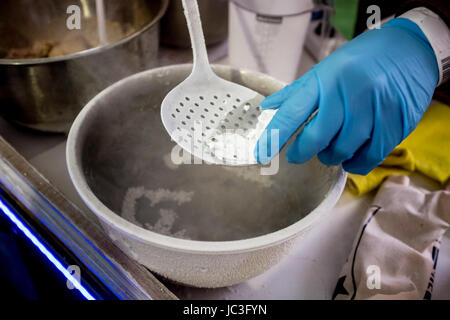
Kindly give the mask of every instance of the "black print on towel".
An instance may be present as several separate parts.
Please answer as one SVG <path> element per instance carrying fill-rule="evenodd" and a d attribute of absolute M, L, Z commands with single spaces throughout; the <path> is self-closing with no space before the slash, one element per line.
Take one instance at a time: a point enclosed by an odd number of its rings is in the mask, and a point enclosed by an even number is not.
<path fill-rule="evenodd" d="M 356 255 L 363 235 L 368 225 L 372 220 L 375 215 L 383 208 L 374 204 L 373 206 L 374 210 L 371 215 L 364 224 L 358 239 L 353 255 L 351 269 L 351 277 L 353 288 L 353 293 L 350 299 L 354 300 L 357 290 L 356 283 L 354 275 L 354 267 L 356 259 Z M 349 295 L 349 293 L 344 286 L 346 277 L 344 274 L 338 281 L 332 297 L 333 301 L 338 294 Z"/>
<path fill-rule="evenodd" d="M 434 279 L 436 268 L 439 252 L 440 243 L 442 243 L 438 240 L 435 240 L 435 243 L 433 247 L 432 252 L 433 268 L 431 273 L 428 286 L 423 299 L 426 300 L 431 300 L 432 292 L 434 283 Z"/>

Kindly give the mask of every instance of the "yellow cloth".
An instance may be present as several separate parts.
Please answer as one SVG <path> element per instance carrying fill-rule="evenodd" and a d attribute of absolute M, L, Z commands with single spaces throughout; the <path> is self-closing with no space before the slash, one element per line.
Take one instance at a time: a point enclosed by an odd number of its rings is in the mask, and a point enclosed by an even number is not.
<path fill-rule="evenodd" d="M 449 179 L 450 175 L 450 107 L 442 104 L 436 104 L 428 108 L 415 130 L 398 146 L 388 155 L 381 165 L 377 167 L 365 176 L 353 174 L 348 174 L 348 183 L 349 191 L 355 195 L 362 195 L 378 187 L 383 181 L 387 177 L 393 174 L 401 174 L 406 175 L 414 171 L 420 172 L 425 175 L 443 184 Z"/>

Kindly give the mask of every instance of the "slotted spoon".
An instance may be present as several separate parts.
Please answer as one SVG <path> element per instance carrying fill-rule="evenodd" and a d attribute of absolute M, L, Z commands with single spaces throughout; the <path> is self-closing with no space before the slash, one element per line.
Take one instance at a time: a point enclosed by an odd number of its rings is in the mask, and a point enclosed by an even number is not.
<path fill-rule="evenodd" d="M 175 141 L 185 150 L 208 163 L 232 165 L 244 165 L 257 163 L 252 153 L 260 135 L 275 113 L 273 110 L 261 110 L 259 103 L 265 98 L 261 94 L 245 87 L 219 78 L 212 70 L 209 64 L 198 8 L 197 0 L 182 0 L 193 49 L 193 69 L 191 74 L 181 83 L 169 92 L 162 102 L 161 111 L 162 121 L 171 138 Z"/>

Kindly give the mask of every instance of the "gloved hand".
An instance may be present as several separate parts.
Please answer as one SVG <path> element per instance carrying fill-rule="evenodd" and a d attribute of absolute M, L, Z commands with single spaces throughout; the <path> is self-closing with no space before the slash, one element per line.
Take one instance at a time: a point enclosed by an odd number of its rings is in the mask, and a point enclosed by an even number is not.
<path fill-rule="evenodd" d="M 268 152 L 259 152 L 259 143 L 255 149 L 255 156 L 259 163 L 267 163 L 276 154 L 270 154 L 272 144 L 270 130 L 279 128 L 279 150 L 318 107 L 318 113 L 304 128 L 287 149 L 287 161 L 294 163 L 303 163 L 317 154 L 321 162 L 327 165 L 336 165 L 341 164 L 346 171 L 359 174 L 366 174 L 375 167 L 415 128 L 429 104 L 438 81 L 438 68 L 435 55 L 426 37 L 417 25 L 408 19 L 396 18 L 386 23 L 380 28 L 363 33 L 320 62 L 301 78 L 265 99 L 261 104 L 262 109 L 279 109 L 267 127 L 267 140 L 261 140 Z"/>

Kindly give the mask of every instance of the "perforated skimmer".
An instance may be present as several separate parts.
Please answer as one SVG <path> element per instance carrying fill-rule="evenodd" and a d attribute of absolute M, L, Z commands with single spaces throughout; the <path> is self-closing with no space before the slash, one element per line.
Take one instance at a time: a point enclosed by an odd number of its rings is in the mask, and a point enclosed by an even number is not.
<path fill-rule="evenodd" d="M 196 0 L 182 0 L 191 39 L 193 51 L 193 69 L 191 74 L 181 83 L 169 92 L 162 102 L 161 111 L 162 122 L 173 140 L 196 157 L 210 163 L 232 165 L 244 165 L 257 163 L 253 155 L 253 151 L 259 137 L 273 116 L 276 111 L 270 110 L 262 111 L 259 105 L 264 97 L 255 91 L 220 78 L 211 69 L 208 60 L 197 2 Z"/>

